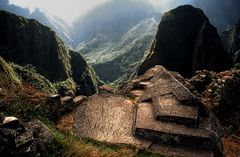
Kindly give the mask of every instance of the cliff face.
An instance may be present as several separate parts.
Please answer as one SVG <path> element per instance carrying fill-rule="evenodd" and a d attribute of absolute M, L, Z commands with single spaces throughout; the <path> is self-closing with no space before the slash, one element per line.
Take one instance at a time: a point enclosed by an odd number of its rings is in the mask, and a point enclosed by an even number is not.
<path fill-rule="evenodd" d="M 215 27 L 211 25 L 208 19 L 205 15 L 201 10 L 188 5 L 184 5 L 186 6 L 181 6 L 164 14 L 154 41 L 151 49 L 145 60 L 141 65 L 138 72 L 139 74 L 143 74 L 147 70 L 152 67 L 159 64 L 167 68 L 167 69 L 179 72 L 184 76 L 191 76 L 196 70 L 205 69 L 209 70 L 220 71 L 229 68 L 232 64 L 232 60 L 225 51 L 220 38 Z"/>
<path fill-rule="evenodd" d="M 84 59 L 78 52 L 70 51 L 71 60 L 72 72 L 73 79 L 77 84 L 77 92 L 76 90 L 77 95 L 86 95 L 88 96 L 98 92 L 98 87 L 97 89 L 98 84 L 98 80 L 94 71 L 92 67 L 89 65 L 87 63 Z"/>
<path fill-rule="evenodd" d="M 68 23 L 63 21 L 61 18 L 51 15 L 50 14 L 46 12 L 36 8 L 32 11 L 28 8 L 21 7 L 14 4 L 8 0 L 1 0 L 0 5 L 0 10 L 4 10 L 17 15 L 25 17 L 29 19 L 34 19 L 47 26 L 52 28 L 64 42 L 67 46 L 71 47 L 72 44 L 73 46 L 73 41 L 71 38 L 73 30 L 71 29 L 73 29 Z"/>
<path fill-rule="evenodd" d="M 90 95 L 95 93 L 98 89 L 97 87 L 98 81 L 94 71 L 87 63 L 82 56 L 67 49 L 64 44 L 51 29 L 34 20 L 30 20 L 4 11 L 0 11 L 0 56 L 2 56 L 9 62 L 13 62 L 12 66 L 22 80 L 28 83 L 38 89 L 51 92 L 60 91 L 63 93 L 69 93 L 72 95 L 76 90 L 76 86 L 78 87 L 77 94 Z"/>
<path fill-rule="evenodd" d="M 14 62 L 21 65 L 31 64 L 37 68 L 35 69 L 51 81 L 59 81 L 67 79 L 71 74 L 71 69 L 68 51 L 65 47 L 63 42 L 57 37 L 54 31 L 47 27 L 34 20 L 29 20 L 4 11 L 0 11 L 0 55 L 4 57 L 7 61 Z"/>

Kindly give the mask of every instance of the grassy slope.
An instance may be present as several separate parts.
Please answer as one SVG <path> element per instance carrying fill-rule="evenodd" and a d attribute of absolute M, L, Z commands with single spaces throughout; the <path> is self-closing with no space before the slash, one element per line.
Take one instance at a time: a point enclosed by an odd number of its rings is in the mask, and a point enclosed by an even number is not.
<path fill-rule="evenodd" d="M 16 74 L 12 68 L 12 67 L 7 64 L 1 56 L 0 58 L 0 87 L 2 88 L 6 88 L 14 86 L 21 84 L 21 83 Z"/>

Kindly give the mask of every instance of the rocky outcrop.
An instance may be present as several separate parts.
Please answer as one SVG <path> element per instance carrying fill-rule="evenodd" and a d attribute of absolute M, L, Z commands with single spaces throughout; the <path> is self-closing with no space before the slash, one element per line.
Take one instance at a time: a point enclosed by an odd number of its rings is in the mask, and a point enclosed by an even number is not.
<path fill-rule="evenodd" d="M 72 68 L 72 76 L 74 80 L 77 84 L 77 89 L 76 94 L 79 95 L 84 95 L 88 96 L 98 92 L 98 80 L 96 74 L 94 70 L 84 59 L 79 52 L 70 51 L 71 61 L 70 61 Z"/>
<path fill-rule="evenodd" d="M 41 121 L 37 120 L 36 119 L 29 122 L 25 123 L 20 122 L 18 118 L 12 117 L 6 117 L 2 115 L 0 117 L 1 121 L 0 122 L 0 150 L 1 156 L 6 157 L 39 157 L 43 154 L 43 150 L 44 150 L 43 144 L 45 141 L 49 141 L 54 138 L 54 136 L 51 132 Z"/>
<path fill-rule="evenodd" d="M 189 80 L 189 81 L 200 94 L 201 92 L 201 94 L 200 98 L 206 108 L 211 111 L 214 111 L 223 125 L 234 127 L 235 129 L 239 128 L 240 119 L 239 116 L 240 109 L 239 105 L 240 101 L 239 94 L 240 90 L 240 70 L 234 69 L 233 69 L 219 73 L 208 71 L 201 71 L 197 72 L 197 74 Z"/>
<path fill-rule="evenodd" d="M 17 85 L 21 84 L 21 83 L 16 74 L 10 65 L 7 64 L 1 56 L 0 59 L 0 88 L 6 88 L 13 87 Z"/>
<path fill-rule="evenodd" d="M 161 23 L 159 24 L 158 31 L 149 53 L 143 63 L 140 65 L 138 73 L 139 75 L 143 74 L 147 70 L 156 65 L 162 65 L 168 69 L 173 71 L 177 71 L 184 76 L 191 76 L 196 70 L 205 69 L 216 71 L 220 71 L 228 68 L 232 66 L 232 61 L 230 57 L 225 51 L 220 38 L 215 27 L 212 26 L 206 16 L 201 10 L 188 5 L 184 5 L 186 6 L 181 6 L 164 14 Z"/>
<path fill-rule="evenodd" d="M 52 28 L 64 42 L 67 46 L 71 46 L 72 45 L 74 41 L 71 38 L 72 32 L 73 32 L 72 28 L 73 29 L 69 24 L 59 17 L 54 16 L 50 15 L 47 11 L 44 11 L 38 8 L 31 10 L 29 8 L 21 7 L 11 2 L 9 1 L 11 0 L 1 0 L 0 5 L 0 10 L 4 10 L 15 14 L 21 16 L 25 17 L 29 19 L 35 19 L 41 23 Z"/>
<path fill-rule="evenodd" d="M 69 56 L 68 51 L 61 40 L 57 37 L 56 33 L 49 28 L 41 24 L 35 20 L 30 20 L 4 11 L 0 11 L 0 54 L 7 61 L 14 62 L 21 65 L 32 64 L 36 69 L 39 72 L 51 81 L 56 81 L 65 80 L 71 76 L 71 69 Z"/>

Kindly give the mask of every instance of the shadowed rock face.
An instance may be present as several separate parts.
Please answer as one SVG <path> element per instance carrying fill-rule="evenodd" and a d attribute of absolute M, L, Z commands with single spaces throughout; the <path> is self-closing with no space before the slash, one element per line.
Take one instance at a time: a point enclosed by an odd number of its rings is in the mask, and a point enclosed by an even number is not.
<path fill-rule="evenodd" d="M 93 94 L 97 92 L 98 91 L 97 84 L 98 86 L 98 81 L 96 77 L 96 75 L 92 67 L 89 65 L 87 63 L 81 55 L 80 53 L 72 51 L 70 51 L 71 60 L 72 72 L 73 75 L 72 76 L 74 80 L 77 84 L 78 85 L 76 94 L 79 95 L 84 95 L 88 96 Z"/>
<path fill-rule="evenodd" d="M 219 71 L 229 68 L 232 64 L 232 60 L 225 51 L 220 38 L 217 32 L 216 28 L 211 25 L 208 19 L 202 11 L 186 4 L 185 6 L 181 6 L 164 14 L 161 22 L 158 28 L 158 31 L 154 41 L 151 49 L 145 60 L 141 65 L 138 72 L 139 76 L 147 70 L 156 65 L 162 65 L 170 70 L 176 71 L 185 76 L 190 76 L 197 70 L 202 69 L 206 69 L 210 70 Z"/>
<path fill-rule="evenodd" d="M 54 139 L 54 135 L 47 126 L 46 126 L 40 121 L 36 119 L 30 121 L 25 123 L 22 123 L 18 118 L 14 117 L 5 117 L 1 115 L 0 116 L 0 153 L 2 157 L 25 157 L 42 156 L 44 153 L 45 145 L 44 145 L 48 140 L 48 142 Z"/>
<path fill-rule="evenodd" d="M 223 32 L 222 37 L 222 39 L 224 43 L 226 49 L 231 55 L 235 55 L 233 54 L 236 53 L 239 49 L 240 51 L 240 20 L 238 23 L 234 25 L 230 28 Z"/>
<path fill-rule="evenodd" d="M 0 11 L 0 55 L 8 61 L 14 62 L 21 65 L 31 64 L 36 67 L 36 70 L 42 74 L 47 78 L 52 81 L 56 81 L 63 80 L 67 79 L 71 74 L 71 69 L 68 51 L 65 47 L 63 42 L 57 37 L 54 31 L 47 27 L 34 20 L 30 20 L 4 11 Z"/>
<path fill-rule="evenodd" d="M 74 80 L 79 88 L 76 94 L 86 95 L 88 96 L 93 94 L 97 92 L 98 88 L 97 87 L 98 82 L 97 77 L 94 71 L 87 63 L 83 57 L 79 54 L 69 50 L 65 47 L 63 42 L 58 38 L 54 31 L 47 27 L 34 20 L 30 20 L 4 11 L 0 11 L 0 56 L 4 57 L 6 61 L 15 63 L 21 65 L 26 65 L 30 64 L 36 68 L 36 72 L 40 73 L 42 75 L 52 82 L 55 82 L 68 80 Z M 74 84 L 73 81 L 69 81 L 71 85 Z"/>
<path fill-rule="evenodd" d="M 238 51 L 234 54 L 234 63 L 240 63 L 240 50 Z"/>

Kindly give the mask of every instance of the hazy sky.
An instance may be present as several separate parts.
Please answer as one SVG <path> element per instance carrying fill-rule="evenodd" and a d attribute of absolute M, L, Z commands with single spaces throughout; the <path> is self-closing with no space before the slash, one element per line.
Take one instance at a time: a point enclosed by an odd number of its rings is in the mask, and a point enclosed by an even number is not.
<path fill-rule="evenodd" d="M 26 7 L 31 9 L 36 8 L 40 8 L 52 14 L 60 17 L 66 21 L 68 22 L 72 22 L 75 18 L 85 13 L 90 9 L 109 0 L 10 0 L 10 3 L 23 7 Z M 154 6 L 158 5 L 158 9 L 159 8 L 165 11 L 171 9 L 172 7 L 173 6 L 169 4 L 175 3 L 182 4 L 188 2 L 192 0 L 149 0 Z"/>
<path fill-rule="evenodd" d="M 52 14 L 60 17 L 68 22 L 72 22 L 74 19 L 80 15 L 84 14 L 87 11 L 95 6 L 96 6 L 109 0 L 10 0 L 10 3 L 13 4 L 23 7 L 26 7 L 31 9 L 35 8 L 39 8 L 43 9 Z"/>

